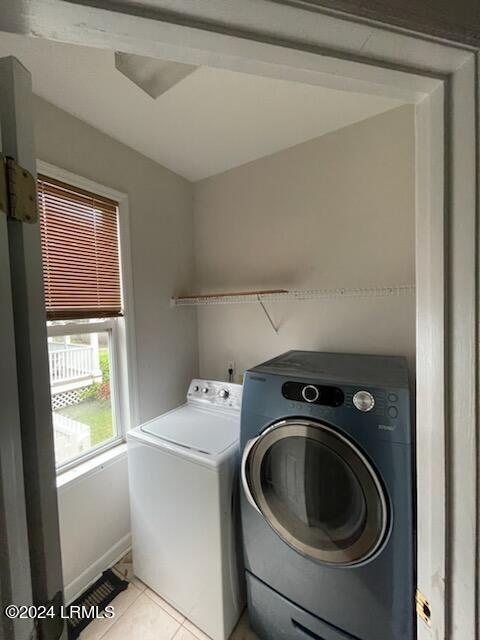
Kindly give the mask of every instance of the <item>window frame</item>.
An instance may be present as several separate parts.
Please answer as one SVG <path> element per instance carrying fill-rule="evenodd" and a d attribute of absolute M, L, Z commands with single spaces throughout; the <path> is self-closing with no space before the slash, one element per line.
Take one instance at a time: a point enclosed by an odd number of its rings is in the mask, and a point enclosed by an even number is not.
<path fill-rule="evenodd" d="M 37 160 L 37 172 L 49 177 L 114 200 L 118 203 L 118 220 L 119 254 L 123 308 L 123 317 L 100 319 L 94 322 L 81 322 L 80 318 L 76 320 L 67 320 L 62 324 L 47 324 L 47 336 L 70 335 L 103 331 L 110 331 L 109 347 L 111 378 L 112 411 L 117 433 L 113 439 L 104 444 L 99 444 L 88 451 L 56 467 L 57 476 L 125 442 L 127 432 L 138 425 L 138 400 L 136 348 L 135 340 L 132 273 L 128 195 L 40 160 Z"/>
<path fill-rule="evenodd" d="M 57 474 L 70 469 L 85 461 L 118 445 L 125 441 L 125 434 L 121 417 L 122 413 L 119 401 L 119 395 L 117 391 L 119 383 L 119 375 L 116 352 L 117 335 L 118 331 L 116 325 L 117 318 L 108 318 L 91 323 L 85 322 L 67 321 L 63 324 L 53 324 L 47 323 L 47 337 L 77 335 L 101 332 L 106 332 L 108 336 L 109 362 L 110 372 L 110 391 L 112 415 L 112 420 L 115 426 L 115 436 L 106 442 L 98 444 L 83 453 L 60 464 L 56 464 Z"/>

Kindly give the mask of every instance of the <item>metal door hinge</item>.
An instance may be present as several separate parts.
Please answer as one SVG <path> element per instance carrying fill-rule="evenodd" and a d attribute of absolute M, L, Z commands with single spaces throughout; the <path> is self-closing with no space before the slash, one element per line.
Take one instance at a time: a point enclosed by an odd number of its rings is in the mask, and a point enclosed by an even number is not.
<path fill-rule="evenodd" d="M 430 603 L 422 593 L 417 588 L 416 595 L 416 611 L 418 616 L 429 626 L 431 626 L 431 610 Z"/>
<path fill-rule="evenodd" d="M 0 210 L 4 211 L 7 216 L 21 222 L 32 223 L 36 223 L 38 219 L 38 211 L 36 191 L 36 182 L 34 176 L 29 172 L 18 164 L 13 158 L 8 157 L 4 158 L 0 153 Z"/>

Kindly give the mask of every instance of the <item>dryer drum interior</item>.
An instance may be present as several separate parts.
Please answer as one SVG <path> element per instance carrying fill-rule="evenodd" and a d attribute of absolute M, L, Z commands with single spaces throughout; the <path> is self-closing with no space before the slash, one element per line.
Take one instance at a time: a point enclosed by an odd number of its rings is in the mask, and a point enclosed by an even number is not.
<path fill-rule="evenodd" d="M 322 423 L 308 420 L 291 419 L 277 422 L 246 445 L 242 462 L 242 479 L 247 498 L 283 540 L 298 552 L 322 562 L 343 566 L 360 563 L 376 552 L 385 539 L 388 520 L 388 504 L 383 488 L 373 467 L 359 449 L 339 433 Z"/>

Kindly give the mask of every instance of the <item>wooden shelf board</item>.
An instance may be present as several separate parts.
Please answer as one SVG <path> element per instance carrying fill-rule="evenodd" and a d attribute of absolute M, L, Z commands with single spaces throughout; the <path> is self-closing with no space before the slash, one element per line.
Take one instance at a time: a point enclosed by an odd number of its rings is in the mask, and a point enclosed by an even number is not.
<path fill-rule="evenodd" d="M 235 297 L 242 296 L 256 296 L 260 295 L 281 294 L 288 293 L 288 290 L 284 289 L 272 289 L 270 290 L 262 290 L 242 292 L 225 292 L 219 293 L 199 294 L 185 295 L 176 297 L 175 300 L 186 300 L 202 298 L 202 299 L 215 298 Z"/>

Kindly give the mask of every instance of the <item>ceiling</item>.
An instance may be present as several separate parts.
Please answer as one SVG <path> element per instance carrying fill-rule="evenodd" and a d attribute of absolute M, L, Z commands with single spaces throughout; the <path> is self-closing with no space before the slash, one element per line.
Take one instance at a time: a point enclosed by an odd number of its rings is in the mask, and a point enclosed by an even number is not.
<path fill-rule="evenodd" d="M 32 72 L 34 93 L 164 166 L 192 181 L 202 179 L 381 113 L 402 104 L 394 100 L 205 67 L 200 67 L 155 100 L 148 95 L 115 68 L 114 52 L 1 33 L 0 55 L 14 55 Z"/>

